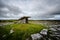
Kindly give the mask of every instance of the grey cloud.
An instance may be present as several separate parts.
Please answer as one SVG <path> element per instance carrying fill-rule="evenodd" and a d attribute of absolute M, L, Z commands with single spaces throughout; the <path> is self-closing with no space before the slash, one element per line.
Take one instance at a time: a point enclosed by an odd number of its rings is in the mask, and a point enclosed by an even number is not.
<path fill-rule="evenodd" d="M 4 18 L 10 18 L 14 16 L 10 16 L 6 15 L 9 14 L 18 15 L 22 13 L 22 9 L 21 11 L 19 8 L 12 5 L 8 5 L 3 2 L 0 0 L 0 19 L 1 17 Z M 4 10 L 4 8 L 8 9 L 9 10 Z"/>
<path fill-rule="evenodd" d="M 0 0 L 0 8 L 4 7 L 6 5 L 1 1 L 3 0 Z"/>
<path fill-rule="evenodd" d="M 43 2 L 42 5 L 37 5 L 37 7 L 36 8 L 34 8 L 34 11 L 37 11 L 38 14 L 37 14 L 37 19 L 38 17 L 42 17 L 42 18 L 51 18 L 54 17 L 54 15 L 60 15 L 60 12 L 59 11 L 60 11 L 60 0 L 42 0 Z M 39 13 L 41 10 L 43 13 Z M 52 7 L 52 10 L 51 7 Z M 56 6 L 56 7 L 55 6 Z M 54 8 L 55 7 L 55 8 Z M 50 9 L 51 9 L 51 10 Z M 45 12 L 45 13 L 44 13 Z M 39 15 L 38 15 L 39 14 Z M 42 14 L 42 15 L 41 15 Z"/>
<path fill-rule="evenodd" d="M 15 15 L 19 15 L 17 14 L 22 13 L 22 9 L 21 11 L 18 7 L 12 6 L 7 6 L 8 10 L 9 8 L 10 13 L 13 13 Z"/>
<path fill-rule="evenodd" d="M 55 15 L 56 17 L 56 15 L 60 15 L 60 0 L 0 0 L 0 17 L 3 17 L 10 18 L 8 17 L 13 18 L 19 16 L 21 16 L 22 13 L 22 16 L 28 15 L 32 17 L 33 20 L 34 18 L 37 19 L 47 19 L 52 18 L 56 19 Z M 8 10 L 7 11 L 5 10 L 6 11 L 2 10 L 2 8 L 7 8 Z M 14 14 L 12 16 L 9 14 Z M 7 16 L 8 13 L 10 16 Z M 60 19 L 59 17 L 58 19 Z M 14 15 L 15 15 L 15 16 L 14 17 Z"/>

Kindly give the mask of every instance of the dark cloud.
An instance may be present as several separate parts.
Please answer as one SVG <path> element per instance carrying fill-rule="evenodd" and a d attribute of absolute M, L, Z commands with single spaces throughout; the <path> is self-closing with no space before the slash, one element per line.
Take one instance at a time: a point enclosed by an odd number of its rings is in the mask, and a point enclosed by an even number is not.
<path fill-rule="evenodd" d="M 4 7 L 6 5 L 1 1 L 3 0 L 0 0 L 0 8 Z"/>
<path fill-rule="evenodd" d="M 18 7 L 12 6 L 7 6 L 8 10 L 9 8 L 10 13 L 13 13 L 15 15 L 19 15 L 17 14 L 22 13 L 22 9 L 21 11 Z"/>
<path fill-rule="evenodd" d="M 9 15 L 11 16 L 7 15 L 8 14 L 19 15 L 19 12 L 21 15 L 22 11 L 22 9 L 21 11 L 18 7 L 11 5 L 6 4 L 1 0 L 0 1 L 0 19 L 1 17 L 4 18 L 9 18 L 13 16 Z"/>
<path fill-rule="evenodd" d="M 50 18 L 54 19 L 58 19 L 56 18 L 60 19 L 59 16 L 56 15 L 60 15 L 60 0 L 0 0 L 0 18 L 15 18 L 27 15 L 27 16 L 31 16 L 33 20 L 34 19 L 52 19 Z"/>
<path fill-rule="evenodd" d="M 0 13 L 0 17 L 6 17 L 4 13 L 6 13 L 6 11 L 1 10 L 1 9 L 5 7 L 5 4 L 1 1 L 3 0 L 0 0 Z"/>

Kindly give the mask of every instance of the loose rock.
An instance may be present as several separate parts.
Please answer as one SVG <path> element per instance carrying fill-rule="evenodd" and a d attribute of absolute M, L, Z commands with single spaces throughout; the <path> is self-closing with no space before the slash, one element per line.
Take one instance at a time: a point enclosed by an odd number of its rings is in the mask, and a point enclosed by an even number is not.
<path fill-rule="evenodd" d="M 40 34 L 47 35 L 48 30 L 46 29 L 42 29 L 44 30 L 41 30 Z"/>
<path fill-rule="evenodd" d="M 32 39 L 33 40 L 38 40 L 42 38 L 42 37 L 43 36 L 38 33 L 34 34 L 31 35 Z"/>

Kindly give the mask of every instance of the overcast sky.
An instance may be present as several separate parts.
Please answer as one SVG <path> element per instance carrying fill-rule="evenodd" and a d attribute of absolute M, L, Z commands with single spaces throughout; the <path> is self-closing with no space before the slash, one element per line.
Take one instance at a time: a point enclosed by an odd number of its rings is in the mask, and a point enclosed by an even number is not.
<path fill-rule="evenodd" d="M 18 19 L 23 16 L 30 16 L 32 18 L 30 19 L 39 20 L 60 20 L 60 0 L 0 0 L 0 19 Z"/>

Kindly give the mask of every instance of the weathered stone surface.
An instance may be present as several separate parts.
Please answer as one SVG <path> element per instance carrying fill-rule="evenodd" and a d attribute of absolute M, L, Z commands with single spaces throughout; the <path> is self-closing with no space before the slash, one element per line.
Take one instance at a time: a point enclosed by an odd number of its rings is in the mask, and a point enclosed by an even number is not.
<path fill-rule="evenodd" d="M 57 30 L 53 28 L 51 28 L 48 30 L 55 31 Z"/>
<path fill-rule="evenodd" d="M 6 37 L 5 33 L 2 37 Z"/>
<path fill-rule="evenodd" d="M 49 32 L 50 34 L 49 33 L 50 37 L 52 37 L 52 39 L 60 40 L 60 25 L 53 25 L 49 30 L 51 31 Z"/>
<path fill-rule="evenodd" d="M 48 28 L 50 29 L 45 29 L 41 30 L 39 35 L 41 35 L 40 39 L 41 37 L 42 39 L 43 40 L 60 40 L 60 26 L 58 25 L 53 26 L 55 25 L 53 25 Z M 32 40 L 36 40 L 39 39 L 39 36 L 35 36 L 38 34 L 32 34 L 34 35 L 30 37 L 32 37 Z M 37 39 L 37 37 L 38 37 L 38 38 Z"/>
<path fill-rule="evenodd" d="M 38 33 L 34 34 L 31 35 L 32 39 L 33 40 L 38 40 L 42 38 L 42 37 L 43 36 Z"/>
<path fill-rule="evenodd" d="M 9 34 L 13 33 L 14 32 L 13 28 L 11 29 Z"/>
<path fill-rule="evenodd" d="M 42 29 L 44 30 L 41 30 L 40 34 L 47 35 L 47 31 L 49 30 L 45 29 Z"/>

